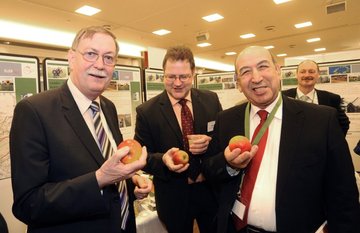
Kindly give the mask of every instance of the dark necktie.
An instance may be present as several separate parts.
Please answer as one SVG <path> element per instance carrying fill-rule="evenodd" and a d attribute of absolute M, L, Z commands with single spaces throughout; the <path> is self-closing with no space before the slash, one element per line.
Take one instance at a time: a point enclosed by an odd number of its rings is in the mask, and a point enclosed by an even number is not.
<path fill-rule="evenodd" d="M 113 154 L 113 150 L 109 139 L 104 129 L 102 122 L 101 123 L 100 110 L 99 103 L 93 100 L 90 106 L 90 107 L 93 113 L 93 119 L 95 130 L 96 135 L 97 135 L 99 146 L 105 159 L 108 159 Z M 124 180 L 119 183 L 119 188 L 118 186 L 121 203 L 121 214 L 122 218 L 121 229 L 125 230 L 128 217 L 129 213 L 129 205 L 128 201 L 127 188 L 125 180 Z"/>
<path fill-rule="evenodd" d="M 182 105 L 181 112 L 181 122 L 182 130 L 183 142 L 184 150 L 188 152 L 189 154 L 189 162 L 190 166 L 187 170 L 188 177 L 195 181 L 198 176 L 201 172 L 201 168 L 200 161 L 198 157 L 192 155 L 189 151 L 189 144 L 187 136 L 188 135 L 194 134 L 194 124 L 192 115 L 190 110 L 186 103 L 187 103 L 187 99 L 182 99 L 178 102 Z"/>
<path fill-rule="evenodd" d="M 248 212 L 254 187 L 259 169 L 262 159 L 265 148 L 268 135 L 268 129 L 266 129 L 258 144 L 258 150 L 255 156 L 252 160 L 248 166 L 241 186 L 241 190 L 240 194 L 239 201 L 245 205 L 245 211 L 243 220 L 240 219 L 233 213 L 235 226 L 238 231 L 243 228 L 247 225 Z M 255 138 L 262 126 L 266 120 L 268 112 L 264 110 L 259 110 L 257 114 L 259 115 L 261 120 L 259 124 L 255 130 L 253 135 L 252 140 Z"/>

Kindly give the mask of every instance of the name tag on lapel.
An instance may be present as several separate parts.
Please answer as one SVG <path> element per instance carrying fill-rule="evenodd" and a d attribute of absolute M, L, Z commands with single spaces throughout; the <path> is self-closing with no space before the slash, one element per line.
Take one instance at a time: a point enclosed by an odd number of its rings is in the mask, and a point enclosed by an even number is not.
<path fill-rule="evenodd" d="M 207 132 L 212 132 L 214 129 L 215 121 L 210 121 L 209 123 L 208 121 L 207 128 Z"/>

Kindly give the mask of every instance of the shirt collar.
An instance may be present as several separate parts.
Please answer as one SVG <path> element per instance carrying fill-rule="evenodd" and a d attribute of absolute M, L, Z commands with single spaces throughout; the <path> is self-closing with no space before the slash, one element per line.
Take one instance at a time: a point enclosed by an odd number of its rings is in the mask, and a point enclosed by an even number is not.
<path fill-rule="evenodd" d="M 91 105 L 92 100 L 89 100 L 75 85 L 72 81 L 70 77 L 67 82 L 67 84 L 72 95 L 82 115 L 88 110 L 90 105 Z M 99 104 L 100 102 L 100 98 L 98 97 L 94 100 L 97 101 Z"/>
<path fill-rule="evenodd" d="M 180 100 L 178 100 L 173 97 L 167 92 L 167 94 L 170 100 L 172 106 L 176 105 L 179 101 Z M 189 92 L 185 98 L 187 100 L 192 103 L 191 96 L 191 91 L 189 91 Z"/>
<path fill-rule="evenodd" d="M 270 113 L 274 108 L 276 104 L 280 97 L 281 93 L 282 92 L 279 92 L 277 98 L 268 106 L 263 110 L 266 110 L 270 115 Z M 254 119 L 257 114 L 258 111 L 262 109 L 256 106 L 251 104 L 250 113 L 250 119 Z M 282 109 L 283 103 L 282 101 L 278 109 L 273 118 L 282 119 Z"/>
<path fill-rule="evenodd" d="M 313 100 L 315 89 L 314 89 L 307 94 L 306 95 L 307 96 L 312 100 Z M 299 88 L 297 88 L 297 97 L 300 98 L 305 95 Z"/>

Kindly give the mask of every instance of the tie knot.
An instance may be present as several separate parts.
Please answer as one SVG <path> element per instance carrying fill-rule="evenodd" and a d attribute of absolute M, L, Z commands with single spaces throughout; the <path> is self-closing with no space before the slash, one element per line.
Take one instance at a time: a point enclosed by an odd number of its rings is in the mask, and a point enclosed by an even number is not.
<path fill-rule="evenodd" d="M 99 112 L 99 107 L 100 109 L 99 104 L 99 103 L 95 101 L 92 101 L 91 105 L 90 106 L 90 107 L 93 112 L 94 113 Z"/>
<path fill-rule="evenodd" d="M 268 112 L 265 110 L 259 110 L 257 113 L 259 116 L 261 120 L 261 121 L 265 121 L 267 118 Z"/>
<path fill-rule="evenodd" d="M 186 105 L 187 100 L 186 99 L 182 99 L 179 101 L 179 105 L 180 103 L 182 107 Z"/>
<path fill-rule="evenodd" d="M 306 96 L 308 95 L 304 95 L 300 97 L 300 100 L 307 102 L 310 100 L 310 97 Z"/>

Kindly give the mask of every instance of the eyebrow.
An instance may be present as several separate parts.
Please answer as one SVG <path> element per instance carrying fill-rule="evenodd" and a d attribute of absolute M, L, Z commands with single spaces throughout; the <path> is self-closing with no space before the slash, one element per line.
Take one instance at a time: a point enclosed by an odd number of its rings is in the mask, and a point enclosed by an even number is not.
<path fill-rule="evenodd" d="M 265 64 L 269 64 L 271 63 L 267 60 L 263 60 L 259 62 L 255 65 L 257 66 L 261 65 L 267 63 Z M 252 67 L 248 66 L 243 66 L 245 67 L 241 67 L 239 70 L 239 74 L 243 73 L 241 72 L 247 69 L 249 69 Z"/>

